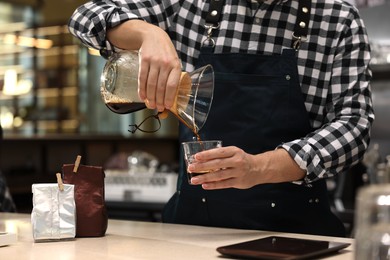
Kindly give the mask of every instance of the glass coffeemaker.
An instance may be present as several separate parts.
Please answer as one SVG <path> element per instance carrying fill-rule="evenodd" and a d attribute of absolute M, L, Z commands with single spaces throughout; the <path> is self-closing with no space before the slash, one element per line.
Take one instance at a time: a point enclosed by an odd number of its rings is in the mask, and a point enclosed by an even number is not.
<path fill-rule="evenodd" d="M 120 51 L 112 55 L 106 63 L 101 76 L 101 95 L 104 102 L 111 111 L 120 114 L 126 114 L 147 108 L 144 101 L 139 99 L 138 91 L 139 56 L 137 51 Z M 170 110 L 176 117 L 196 134 L 206 122 L 213 98 L 214 86 L 214 72 L 211 65 L 207 65 L 192 72 L 182 72 L 181 77 L 174 104 Z M 142 131 L 139 127 L 146 119 L 131 132 L 134 132 L 138 129 Z M 159 120 L 159 116 L 152 116 Z"/>

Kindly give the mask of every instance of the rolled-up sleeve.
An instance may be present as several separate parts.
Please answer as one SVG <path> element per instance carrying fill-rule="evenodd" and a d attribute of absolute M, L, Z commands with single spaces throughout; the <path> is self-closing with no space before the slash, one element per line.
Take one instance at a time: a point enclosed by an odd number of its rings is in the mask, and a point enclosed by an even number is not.
<path fill-rule="evenodd" d="M 338 43 L 336 49 L 332 66 L 329 90 L 326 98 L 327 102 L 324 111 L 323 124 L 307 136 L 301 139 L 282 144 L 278 146 L 287 150 L 299 166 L 307 172 L 306 178 L 299 184 L 307 184 L 323 178 L 331 177 L 346 170 L 361 160 L 369 144 L 371 127 L 374 120 L 374 114 L 370 88 L 371 71 L 369 67 L 370 57 L 370 49 L 366 32 L 361 19 L 351 18 L 349 23 L 340 29 L 340 38 L 336 39 Z"/>

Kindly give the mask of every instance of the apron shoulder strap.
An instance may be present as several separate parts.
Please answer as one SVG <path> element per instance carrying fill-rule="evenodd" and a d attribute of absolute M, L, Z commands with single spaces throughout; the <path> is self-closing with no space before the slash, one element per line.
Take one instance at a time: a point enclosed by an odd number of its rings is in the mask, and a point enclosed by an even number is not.
<path fill-rule="evenodd" d="M 309 23 L 310 19 L 311 4 L 311 0 L 299 0 L 299 4 L 297 18 L 293 34 L 292 49 L 293 47 L 296 51 L 300 48 L 301 42 L 307 40 L 308 28 Z"/>
<path fill-rule="evenodd" d="M 293 40 L 291 47 L 296 50 L 300 49 L 301 42 L 307 40 L 308 28 L 310 18 L 311 4 L 311 0 L 299 0 L 299 4 L 297 18 L 293 34 L 292 35 Z M 211 0 L 210 3 L 209 10 L 206 17 L 206 24 L 205 24 L 207 31 L 207 38 L 204 43 L 209 41 L 209 45 L 213 46 L 216 44 L 212 38 L 212 30 L 218 28 L 221 17 L 223 5 L 224 5 L 224 0 Z"/>
<path fill-rule="evenodd" d="M 222 11 L 223 6 L 224 4 L 224 0 L 211 0 L 209 10 L 206 19 L 206 24 L 210 24 L 214 26 L 218 26 L 220 19 Z"/>
<path fill-rule="evenodd" d="M 219 28 L 219 23 L 222 15 L 222 9 L 224 4 L 224 0 L 211 0 L 208 12 L 206 18 L 205 26 L 207 33 L 207 38 L 203 41 L 202 46 L 207 46 L 213 48 L 215 45 L 215 41 L 212 37 L 213 31 L 214 30 Z"/>

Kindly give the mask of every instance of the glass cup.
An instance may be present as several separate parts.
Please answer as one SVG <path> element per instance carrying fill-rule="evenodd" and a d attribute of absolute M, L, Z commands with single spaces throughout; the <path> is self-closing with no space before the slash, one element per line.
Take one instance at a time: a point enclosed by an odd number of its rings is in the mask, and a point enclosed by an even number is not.
<path fill-rule="evenodd" d="M 386 259 L 390 259 L 390 184 L 376 184 L 364 187 L 359 190 L 356 203 L 357 207 L 357 211 L 355 216 L 356 232 L 355 236 L 356 240 L 355 247 L 355 260 L 379 259 L 377 260 Z"/>
<path fill-rule="evenodd" d="M 199 152 L 206 150 L 214 149 L 215 148 L 222 147 L 222 141 L 218 140 L 209 140 L 205 141 L 195 141 L 183 142 L 182 145 L 184 153 L 184 157 L 186 164 L 187 170 L 189 165 L 195 161 L 194 155 Z M 210 172 L 210 170 L 201 172 L 188 172 L 188 169 L 187 171 L 187 175 L 189 184 L 191 184 L 191 178 L 196 176 Z"/>

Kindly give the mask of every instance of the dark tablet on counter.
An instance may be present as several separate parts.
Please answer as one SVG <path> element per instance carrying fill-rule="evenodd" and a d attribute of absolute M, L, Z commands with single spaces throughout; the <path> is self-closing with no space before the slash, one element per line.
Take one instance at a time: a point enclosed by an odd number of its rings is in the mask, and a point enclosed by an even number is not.
<path fill-rule="evenodd" d="M 348 247 L 351 243 L 345 243 L 325 241 L 304 239 L 273 236 L 263 238 L 244 242 L 225 246 L 218 247 L 217 251 L 224 256 L 236 258 L 245 259 L 286 260 L 311 259 L 316 258 L 337 252 L 342 249 Z"/>

